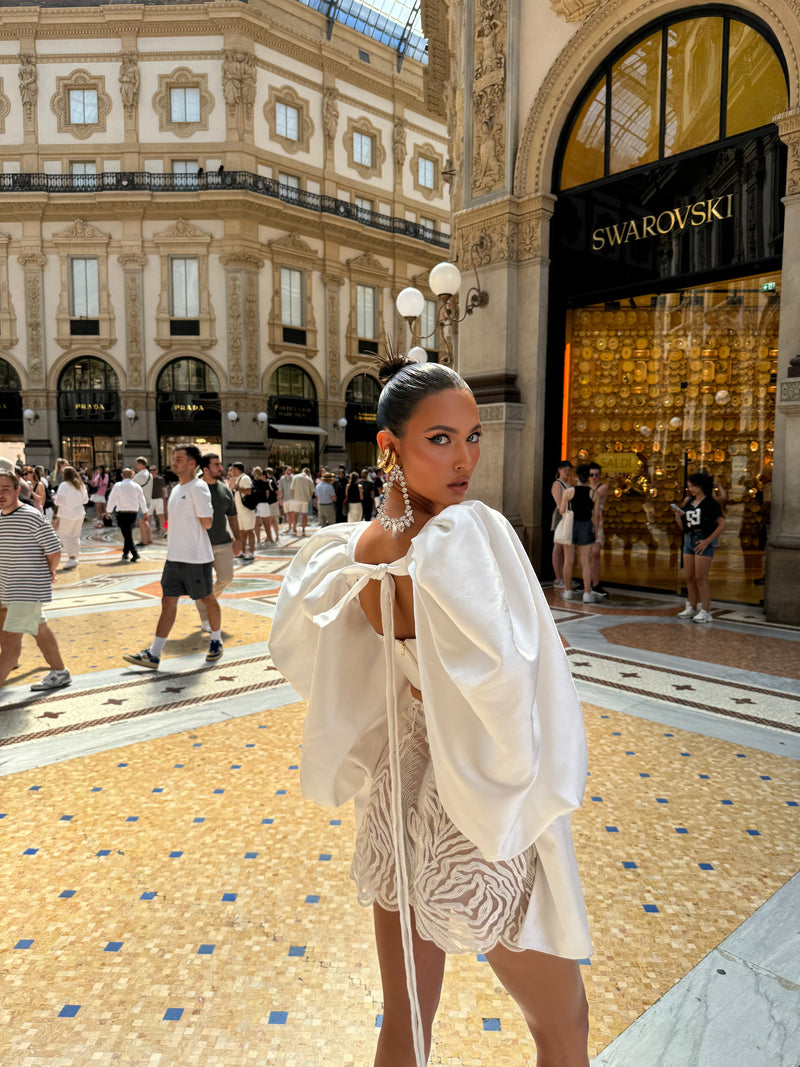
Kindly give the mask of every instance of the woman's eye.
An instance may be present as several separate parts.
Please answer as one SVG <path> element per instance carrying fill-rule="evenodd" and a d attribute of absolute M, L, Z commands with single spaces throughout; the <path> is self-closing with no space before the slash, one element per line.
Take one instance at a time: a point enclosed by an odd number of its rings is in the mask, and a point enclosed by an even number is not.
<path fill-rule="evenodd" d="M 449 439 L 447 435 L 443 433 L 439 433 L 427 439 L 432 443 L 439 445 L 448 443 Z"/>
<path fill-rule="evenodd" d="M 470 435 L 467 440 L 471 443 L 475 443 L 479 442 L 482 436 L 482 431 L 477 431 Z"/>

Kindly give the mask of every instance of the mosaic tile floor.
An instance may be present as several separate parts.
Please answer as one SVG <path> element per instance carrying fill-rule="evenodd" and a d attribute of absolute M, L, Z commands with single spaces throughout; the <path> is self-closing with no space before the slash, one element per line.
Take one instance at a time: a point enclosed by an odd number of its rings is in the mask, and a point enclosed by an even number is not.
<path fill-rule="evenodd" d="M 34 769 L 0 766 L 0 1049 L 2 1067 L 82 1067 L 87 1064 L 235 1067 L 240 1064 L 363 1066 L 371 1062 L 382 1007 L 369 912 L 356 905 L 348 875 L 353 829 L 352 810 L 322 811 L 299 796 L 298 767 L 303 708 L 276 676 L 264 646 L 283 556 L 257 558 L 223 606 L 230 660 L 204 669 L 193 609 L 184 605 L 157 677 L 123 667 L 118 655 L 149 640 L 159 605 L 150 592 L 158 567 L 144 562 L 107 582 L 101 545 L 98 560 L 66 575 L 50 617 L 76 677 L 74 687 L 44 699 L 27 697 L 27 686 L 42 667 L 34 645 L 23 650 L 22 677 L 0 695 L 0 754 L 10 761 L 20 753 L 52 752 Z M 800 781 L 797 760 L 758 748 L 758 724 L 744 723 L 755 743 L 746 747 L 586 702 L 584 708 L 591 756 L 586 802 L 573 823 L 596 953 L 582 968 L 590 1002 L 592 1054 L 600 1051 L 798 871 Z M 536 1061 L 524 1024 L 485 962 L 474 957 L 450 957 L 430 1063 L 452 1067 L 509 1067 Z M 709 669 L 677 650 L 674 661 L 686 677 L 658 682 L 660 658 L 641 668 L 651 640 L 646 636 L 630 661 L 624 645 L 607 643 L 609 705 L 626 682 L 613 673 L 645 673 L 645 679 L 629 679 L 668 703 L 667 685 L 707 685 Z M 554 611 L 566 631 L 572 668 L 597 675 L 601 661 L 576 638 L 597 623 L 598 609 Z M 720 623 L 712 653 L 726 663 L 725 633 L 739 641 L 744 627 Z M 200 726 L 190 721 L 216 704 L 233 718 Z M 789 680 L 775 697 L 790 707 L 800 694 Z M 113 732 L 140 727 L 138 743 L 120 745 Z M 103 750 L 76 755 L 102 728 Z M 797 642 L 797 634 L 775 637 L 775 656 Z M 745 694 L 722 678 L 711 696 Z M 626 642 L 647 625 L 631 610 Z M 703 704 L 711 691 L 683 694 Z"/>

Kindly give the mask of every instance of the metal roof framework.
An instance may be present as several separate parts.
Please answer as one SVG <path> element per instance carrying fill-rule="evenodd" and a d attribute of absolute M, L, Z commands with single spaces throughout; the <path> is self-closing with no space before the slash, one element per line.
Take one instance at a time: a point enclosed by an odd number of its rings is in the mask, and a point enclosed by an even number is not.
<path fill-rule="evenodd" d="M 396 52 L 398 72 L 407 56 L 427 64 L 427 42 L 422 34 L 420 10 L 420 0 L 299 0 L 303 4 L 323 14 L 327 22 L 327 33 L 329 40 L 337 22 L 351 27 L 368 37 L 391 47 Z"/>

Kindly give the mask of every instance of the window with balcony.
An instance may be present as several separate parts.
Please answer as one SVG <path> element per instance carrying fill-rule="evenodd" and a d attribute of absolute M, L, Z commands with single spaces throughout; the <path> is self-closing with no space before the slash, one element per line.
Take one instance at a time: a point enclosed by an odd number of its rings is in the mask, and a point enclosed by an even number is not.
<path fill-rule="evenodd" d="M 305 326 L 305 281 L 303 271 L 282 266 L 280 270 L 281 300 L 281 315 L 283 339 L 285 343 L 305 345 L 307 341 Z"/>
<path fill-rule="evenodd" d="M 74 336 L 99 336 L 99 320 L 100 310 L 98 260 L 93 258 L 69 257 L 69 288 L 70 334 Z"/>
<path fill-rule="evenodd" d="M 356 292 L 356 308 L 358 347 L 359 354 L 377 354 L 378 349 L 377 340 L 377 292 L 376 287 L 358 284 Z"/>
<path fill-rule="evenodd" d="M 181 257 L 175 256 L 170 258 L 170 335 L 175 336 L 199 336 L 199 263 L 197 257 Z"/>

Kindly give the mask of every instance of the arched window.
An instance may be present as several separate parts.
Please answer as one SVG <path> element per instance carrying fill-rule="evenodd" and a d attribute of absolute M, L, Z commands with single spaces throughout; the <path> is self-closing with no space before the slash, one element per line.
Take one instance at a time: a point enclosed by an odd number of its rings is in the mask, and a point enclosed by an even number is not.
<path fill-rule="evenodd" d="M 776 115 L 788 109 L 787 81 L 784 66 L 769 31 L 724 13 L 695 18 L 688 11 L 684 17 L 672 17 L 652 26 L 633 46 L 629 43 L 610 56 L 579 101 L 561 161 L 559 188 L 568 189 L 673 157 L 681 153 L 769 125 Z"/>
<path fill-rule="evenodd" d="M 21 390 L 21 383 L 18 375 L 15 369 L 8 361 L 0 359 L 0 391 L 17 391 Z"/>
<path fill-rule="evenodd" d="M 359 374 L 353 378 L 347 387 L 345 399 L 347 403 L 359 403 L 377 405 L 382 385 L 370 374 Z"/>
<path fill-rule="evenodd" d="M 179 393 L 216 394 L 220 392 L 219 380 L 216 374 L 208 365 L 201 361 L 193 358 L 181 358 L 166 365 L 159 374 L 157 385 L 157 391 L 163 393 Z"/>
<path fill-rule="evenodd" d="M 59 379 L 59 392 L 90 391 L 98 391 L 111 392 L 119 390 L 119 381 L 116 372 L 106 361 L 96 357 L 86 356 L 74 360 L 67 365 L 62 372 Z"/>
<path fill-rule="evenodd" d="M 309 400 L 316 401 L 317 395 L 312 379 L 302 368 L 291 364 L 286 364 L 277 368 L 270 377 L 268 388 L 270 396 L 303 398 Z"/>

